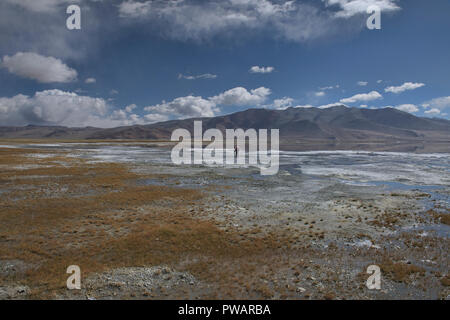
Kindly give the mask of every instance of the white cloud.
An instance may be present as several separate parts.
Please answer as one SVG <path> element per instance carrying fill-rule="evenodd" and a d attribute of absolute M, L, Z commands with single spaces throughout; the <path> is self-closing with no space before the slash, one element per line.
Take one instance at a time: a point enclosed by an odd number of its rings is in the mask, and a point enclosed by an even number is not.
<path fill-rule="evenodd" d="M 0 125 L 25 125 L 29 124 L 73 126 L 82 127 L 87 126 L 112 127 L 162 121 L 170 119 L 182 119 L 192 117 L 212 117 L 220 112 L 219 106 L 263 106 L 262 104 L 271 93 L 270 89 L 263 87 L 250 90 L 240 87 L 236 87 L 213 97 L 205 98 L 194 96 L 179 97 L 169 102 L 164 101 L 159 104 L 145 107 L 144 110 L 149 113 L 142 117 L 132 112 L 138 107 L 134 104 L 128 105 L 122 109 L 118 109 L 110 111 L 111 107 L 106 100 L 77 94 L 56 89 L 36 92 L 34 96 L 18 95 L 11 98 L 0 98 Z M 287 106 L 291 104 L 294 99 L 286 98 L 275 100 L 274 104 L 279 107 Z"/>
<path fill-rule="evenodd" d="M 425 84 L 423 83 L 417 83 L 407 82 L 399 86 L 393 86 L 385 88 L 385 92 L 389 92 L 397 94 L 409 90 L 414 90 L 421 87 L 425 86 Z"/>
<path fill-rule="evenodd" d="M 54 12 L 59 6 L 64 5 L 68 3 L 74 4 L 79 2 L 79 0 L 2 0 L 13 5 L 16 5 L 28 10 L 39 13 L 46 12 Z"/>
<path fill-rule="evenodd" d="M 307 105 L 298 105 L 293 108 L 306 108 L 304 109 L 310 108 L 314 108 L 314 106 L 309 104 Z"/>
<path fill-rule="evenodd" d="M 292 104 L 294 101 L 295 100 L 289 97 L 285 97 L 280 99 L 275 99 L 273 102 L 273 108 L 280 110 L 283 110 L 288 108 L 292 106 Z"/>
<path fill-rule="evenodd" d="M 97 122 L 104 124 L 102 125 L 108 127 L 117 126 L 127 126 L 141 124 L 145 124 L 146 121 L 136 114 L 131 114 L 132 110 L 137 106 L 135 105 L 131 105 L 123 109 L 114 110 L 110 116 L 104 118 Z"/>
<path fill-rule="evenodd" d="M 273 67 L 266 67 L 254 66 L 250 68 L 249 72 L 252 73 L 260 73 L 264 74 L 267 73 L 271 73 L 276 69 Z"/>
<path fill-rule="evenodd" d="M 351 97 L 343 99 L 340 100 L 341 103 L 354 103 L 360 101 L 370 101 L 383 98 L 382 97 L 382 95 L 376 91 L 371 91 L 373 92 L 362 94 L 357 94 Z"/>
<path fill-rule="evenodd" d="M 340 86 L 338 85 L 334 85 L 336 86 L 330 86 L 320 87 L 319 89 L 322 91 L 330 90 L 334 89 L 338 89 Z"/>
<path fill-rule="evenodd" d="M 325 92 L 323 91 L 318 91 L 320 92 L 315 92 L 315 96 L 320 97 L 321 97 L 325 96 Z"/>
<path fill-rule="evenodd" d="M 137 106 L 136 104 L 132 104 L 127 106 L 126 105 L 125 110 L 126 112 L 131 113 L 135 108 L 136 110 Z"/>
<path fill-rule="evenodd" d="M 87 78 L 85 81 L 86 84 L 91 84 L 96 83 L 96 79 L 94 78 Z"/>
<path fill-rule="evenodd" d="M 124 110 L 114 110 L 111 116 L 111 119 L 116 120 L 126 120 L 128 116 L 127 117 L 127 112 Z"/>
<path fill-rule="evenodd" d="M 145 119 L 136 114 L 130 113 L 137 107 L 133 105 L 128 106 L 124 109 L 110 111 L 111 107 L 104 99 L 78 95 L 76 93 L 63 91 L 55 89 L 37 92 L 32 96 L 28 96 L 20 94 L 10 98 L 0 98 L 0 126 L 21 126 L 30 124 L 41 125 L 57 125 L 71 127 L 83 127 L 90 126 L 107 128 L 112 127 L 141 124 L 146 123 Z"/>
<path fill-rule="evenodd" d="M 394 107 L 397 109 L 405 112 L 414 113 L 419 111 L 419 109 L 416 105 L 410 104 L 404 104 Z"/>
<path fill-rule="evenodd" d="M 424 108 L 429 107 L 437 109 L 442 110 L 450 109 L 450 96 L 446 96 L 448 97 L 441 97 L 433 99 L 423 104 Z"/>
<path fill-rule="evenodd" d="M 31 52 L 19 52 L 12 56 L 4 56 L 1 66 L 8 69 L 10 73 L 29 79 L 35 80 L 42 83 L 63 83 L 72 82 L 77 79 L 77 71 L 69 67 L 60 60 L 53 57 L 47 57 Z"/>
<path fill-rule="evenodd" d="M 327 6 L 337 6 L 340 10 L 334 14 L 338 17 L 345 18 L 349 18 L 354 16 L 358 14 L 366 14 L 367 10 L 370 6 L 375 5 L 379 7 L 382 12 L 390 12 L 395 11 L 401 8 L 396 4 L 397 0 L 324 0 Z"/>
<path fill-rule="evenodd" d="M 143 109 L 149 113 L 144 118 L 148 120 L 157 121 L 163 121 L 172 118 L 209 117 L 213 117 L 220 111 L 219 106 L 260 106 L 267 98 L 271 93 L 270 89 L 262 87 L 248 91 L 248 90 L 242 87 L 236 87 L 220 94 L 209 98 L 204 98 L 200 96 L 193 96 L 179 97 L 169 102 L 164 101 L 159 104 L 146 107 Z"/>
<path fill-rule="evenodd" d="M 331 34 L 338 34 L 334 13 L 312 4 L 298 1 L 284 0 L 277 1 L 269 0 L 211 0 L 206 3 L 201 1 L 190 0 L 152 1 L 139 2 L 134 0 L 126 0 L 119 5 L 119 14 L 122 19 L 135 19 L 148 21 L 154 26 L 159 26 L 160 33 L 164 36 L 179 40 L 193 40 L 200 41 L 212 38 L 220 34 L 231 38 L 269 31 L 269 35 L 275 38 L 282 38 L 290 41 L 303 42 Z M 243 29 L 247 31 L 239 33 L 238 31 Z"/>
<path fill-rule="evenodd" d="M 145 16 L 149 14 L 152 6 L 152 1 L 148 1 L 142 2 L 132 0 L 128 0 L 124 2 L 122 2 L 119 6 L 119 16 L 123 18 L 137 18 Z"/>
<path fill-rule="evenodd" d="M 201 79 L 216 79 L 217 77 L 217 75 L 206 73 L 208 74 L 194 75 L 186 75 L 180 74 L 178 75 L 178 79 L 194 80 Z"/>
<path fill-rule="evenodd" d="M 236 87 L 209 99 L 218 105 L 224 105 L 247 106 L 252 105 L 257 106 L 264 102 L 271 93 L 270 89 L 262 87 L 248 91 L 248 90 L 242 87 Z"/>
<path fill-rule="evenodd" d="M 442 112 L 439 109 L 433 108 L 429 110 L 427 110 L 426 109 L 425 114 L 438 115 Z"/>
<path fill-rule="evenodd" d="M 49 90 L 45 91 L 37 92 L 31 97 L 19 94 L 11 98 L 0 98 L 0 104 L 2 112 L 0 112 L 0 125 L 22 125 L 33 124 L 52 125 L 83 126 L 93 124 L 95 120 L 105 116 L 107 112 L 107 104 L 103 99 L 77 95 L 76 93 L 66 92 L 59 90 Z"/>
<path fill-rule="evenodd" d="M 169 116 L 165 115 L 157 114 L 148 114 L 144 116 L 144 117 L 147 123 L 152 123 L 161 122 L 169 120 Z"/>
<path fill-rule="evenodd" d="M 30 51 L 63 59 L 79 60 L 98 53 L 103 47 L 104 42 L 120 32 L 126 26 L 132 29 L 138 28 L 147 33 L 165 38 L 190 42 L 210 41 L 218 37 L 240 42 L 256 36 L 285 41 L 303 42 L 330 37 L 338 37 L 361 31 L 365 26 L 359 22 L 336 18 L 334 14 L 336 8 L 324 8 L 320 1 L 270 0 L 210 0 L 206 2 L 197 0 L 131 0 L 97 1 L 93 6 L 93 0 L 2 0 L 0 4 L 0 51 L 4 54 L 13 54 L 19 51 Z M 65 9 L 68 4 L 80 4 L 82 11 L 82 32 L 68 31 L 65 27 Z M 120 16 L 120 22 L 116 21 L 116 13 Z"/>
<path fill-rule="evenodd" d="M 326 109 L 334 107 L 341 106 L 348 107 L 348 106 L 344 104 L 339 102 L 334 102 L 336 103 L 332 103 L 324 105 L 316 106 L 308 104 L 306 105 L 298 105 L 293 108 L 313 108 Z"/>
<path fill-rule="evenodd" d="M 377 80 L 378 85 L 379 84 L 383 82 L 383 80 Z"/>
<path fill-rule="evenodd" d="M 176 98 L 172 101 L 168 102 L 163 101 L 161 104 L 145 107 L 144 110 L 153 114 L 163 115 L 167 117 L 171 116 L 179 118 L 200 117 L 211 117 L 215 115 L 216 110 L 216 103 L 208 99 L 205 99 L 199 96 L 188 96 Z"/>
<path fill-rule="evenodd" d="M 359 81 L 358 83 L 357 81 L 358 86 L 367 86 L 368 84 L 368 82 L 364 81 Z"/>
<path fill-rule="evenodd" d="M 250 38 L 254 36 L 288 41 L 303 42 L 328 37 L 342 36 L 361 31 L 366 27 L 357 21 L 340 19 L 335 16 L 336 9 L 341 8 L 333 6 L 326 8 L 318 1 L 274 0 L 211 0 L 207 1 L 189 0 L 131 0 L 97 1 L 93 6 L 93 0 L 2 0 L 0 4 L 0 52 L 7 54 L 23 51 L 34 51 L 46 56 L 75 59 L 84 59 L 92 53 L 97 54 L 103 47 L 104 41 L 122 30 L 124 24 L 133 28 L 140 28 L 153 35 L 184 41 L 208 41 L 218 36 L 232 40 Z M 68 31 L 65 27 L 65 9 L 68 4 L 80 4 L 82 9 L 82 24 L 83 32 Z M 120 16 L 121 22 L 116 22 L 116 14 Z"/>
<path fill-rule="evenodd" d="M 335 102 L 337 103 L 326 104 L 328 105 L 322 105 L 317 108 L 322 109 L 327 109 L 333 107 L 339 106 L 343 106 L 347 107 L 348 106 L 344 105 L 341 103 Z"/>

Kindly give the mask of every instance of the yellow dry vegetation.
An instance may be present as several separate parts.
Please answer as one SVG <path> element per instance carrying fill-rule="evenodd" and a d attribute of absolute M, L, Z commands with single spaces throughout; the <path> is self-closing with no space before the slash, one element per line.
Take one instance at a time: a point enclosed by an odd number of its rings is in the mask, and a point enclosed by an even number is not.
<path fill-rule="evenodd" d="M 276 237 L 268 236 L 264 238 L 250 237 L 236 231 L 219 229 L 215 222 L 199 219 L 191 208 L 201 204 L 203 197 L 201 191 L 159 186 L 139 186 L 132 182 L 139 178 L 149 178 L 129 171 L 128 167 L 118 164 L 90 164 L 61 152 L 48 157 L 33 157 L 40 152 L 26 149 L 0 149 L 0 181 L 4 192 L 0 199 L 0 257 L 4 260 L 19 260 L 33 266 L 23 274 L 8 276 L 0 281 L 19 283 L 29 286 L 35 298 L 52 298 L 65 289 L 67 275 L 64 270 L 70 265 L 75 264 L 81 267 L 84 276 L 114 268 L 132 266 L 175 265 L 190 272 L 200 279 L 214 283 L 223 288 L 224 295 L 230 297 L 234 286 L 241 288 L 257 270 L 256 266 L 275 259 L 270 253 L 277 248 L 284 247 Z M 253 288 L 264 297 L 270 296 L 269 289 L 247 284 L 247 288 Z M 193 261 L 180 267 L 180 261 Z M 236 281 L 229 281 L 232 276 L 236 276 Z M 164 178 L 156 173 L 153 177 Z"/>

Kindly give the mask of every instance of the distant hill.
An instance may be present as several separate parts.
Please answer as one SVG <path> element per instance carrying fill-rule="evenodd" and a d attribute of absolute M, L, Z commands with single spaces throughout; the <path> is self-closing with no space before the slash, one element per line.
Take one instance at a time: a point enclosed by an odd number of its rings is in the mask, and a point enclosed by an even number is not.
<path fill-rule="evenodd" d="M 298 146 L 305 143 L 309 144 L 328 145 L 366 144 L 370 142 L 382 145 L 391 145 L 395 142 L 404 144 L 431 143 L 439 143 L 441 151 L 450 150 L 450 120 L 417 117 L 413 115 L 393 108 L 373 109 L 350 108 L 343 106 L 337 106 L 325 109 L 313 108 L 289 108 L 285 110 L 252 109 L 227 115 L 209 118 L 200 118 L 168 121 L 149 125 L 139 125 L 104 129 L 88 127 L 84 128 L 76 128 L 41 126 L 11 127 L 0 127 L 0 138 L 45 139 L 134 139 L 149 139 L 153 140 L 170 139 L 172 131 L 178 128 L 185 128 L 193 132 L 193 120 L 203 120 L 203 130 L 211 128 L 217 128 L 221 130 L 238 128 L 271 129 L 275 128 L 280 129 L 280 137 L 284 146 Z"/>

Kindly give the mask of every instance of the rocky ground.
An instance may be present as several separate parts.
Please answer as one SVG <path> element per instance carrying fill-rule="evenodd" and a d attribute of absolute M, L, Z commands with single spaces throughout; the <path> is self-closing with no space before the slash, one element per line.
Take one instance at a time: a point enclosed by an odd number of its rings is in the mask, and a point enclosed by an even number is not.
<path fill-rule="evenodd" d="M 245 299 L 450 299 L 449 254 L 449 187 L 439 190 L 439 196 L 419 189 L 397 190 L 339 183 L 332 179 L 308 179 L 303 176 L 295 177 L 281 170 L 279 175 L 269 180 L 262 180 L 252 173 L 239 168 L 225 172 L 219 169 L 197 168 L 187 171 L 164 164 L 142 164 L 93 161 L 81 151 L 0 147 L 0 299 L 196 299 L 200 298 Z M 66 290 L 66 267 L 76 264 L 80 266 L 82 273 L 82 290 Z M 381 268 L 382 276 L 381 290 L 370 290 L 366 287 L 367 267 L 375 264 Z"/>

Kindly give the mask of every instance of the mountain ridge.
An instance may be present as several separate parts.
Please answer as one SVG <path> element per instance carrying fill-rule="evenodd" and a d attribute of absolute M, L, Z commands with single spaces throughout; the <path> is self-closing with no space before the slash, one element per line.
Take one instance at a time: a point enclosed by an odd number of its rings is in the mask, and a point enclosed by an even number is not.
<path fill-rule="evenodd" d="M 414 142 L 420 142 L 429 141 L 450 144 L 450 121 L 444 119 L 419 117 L 393 108 L 371 109 L 350 108 L 342 105 L 325 109 L 313 108 L 291 108 L 280 110 L 253 108 L 225 115 L 214 117 L 193 118 L 181 120 L 172 120 L 146 125 L 136 125 L 102 129 L 93 127 L 75 128 L 60 126 L 42 126 L 30 125 L 23 127 L 0 127 L 0 138 L 45 139 L 128 140 L 169 140 L 174 129 L 183 128 L 193 131 L 193 124 L 195 120 L 202 120 L 203 130 L 214 128 L 222 130 L 239 128 L 246 129 L 280 129 L 280 139 L 286 144 L 295 144 L 302 141 L 322 141 L 322 143 L 361 143 L 371 141 L 390 143 L 395 140 Z"/>

